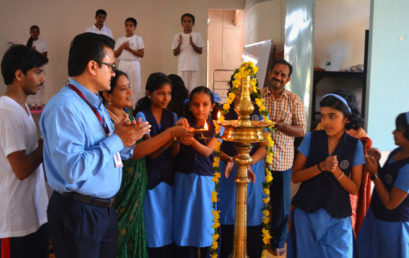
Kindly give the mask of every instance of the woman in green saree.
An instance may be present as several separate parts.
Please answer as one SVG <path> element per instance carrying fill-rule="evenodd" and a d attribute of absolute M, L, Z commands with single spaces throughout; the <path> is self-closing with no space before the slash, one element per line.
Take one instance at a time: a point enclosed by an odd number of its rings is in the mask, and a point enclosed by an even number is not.
<path fill-rule="evenodd" d="M 190 132 L 184 120 L 179 120 L 176 126 L 170 128 L 155 136 L 148 139 L 137 142 L 134 148 L 134 154 L 132 158 L 123 162 L 123 171 L 121 188 L 115 197 L 114 206 L 117 212 L 118 220 L 118 229 L 119 233 L 118 237 L 116 257 L 125 258 L 144 258 L 148 257 L 145 234 L 143 207 L 143 202 L 146 191 L 147 181 L 147 173 L 144 157 L 153 153 L 161 147 L 176 137 L 184 137 L 188 136 Z M 130 121 L 134 119 L 133 114 L 126 109 L 131 106 L 132 100 L 132 95 L 129 81 L 126 74 L 116 69 L 115 75 L 111 80 L 111 89 L 101 94 L 108 112 L 112 121 L 116 124 L 124 118 L 124 116 L 128 116 Z"/>

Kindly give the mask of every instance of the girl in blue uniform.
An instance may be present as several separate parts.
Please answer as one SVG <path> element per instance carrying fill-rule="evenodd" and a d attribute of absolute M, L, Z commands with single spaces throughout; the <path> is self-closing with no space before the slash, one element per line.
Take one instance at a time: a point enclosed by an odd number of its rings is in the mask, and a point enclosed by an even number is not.
<path fill-rule="evenodd" d="M 374 183 L 375 187 L 372 198 L 370 209 L 367 214 L 357 240 L 358 258 L 405 257 L 409 257 L 409 199 L 408 195 L 409 191 L 409 112 L 399 114 L 396 119 L 396 128 L 393 132 L 395 143 L 398 147 L 389 156 L 384 166 L 379 169 L 379 160 L 381 156 L 378 150 L 372 148 L 366 157 L 366 168 L 369 172 Z"/>
<path fill-rule="evenodd" d="M 204 128 L 206 123 L 209 130 L 201 134 L 197 134 L 193 137 L 181 139 L 182 144 L 177 158 L 174 191 L 174 239 L 178 249 L 177 257 L 197 257 L 197 248 L 200 248 L 201 257 L 207 257 L 209 248 L 212 243 L 212 210 L 211 193 L 216 186 L 212 180 L 213 175 L 212 168 L 212 158 L 214 149 L 216 142 L 214 127 L 209 115 L 214 105 L 213 94 L 207 87 L 199 86 L 192 90 L 189 101 L 190 116 L 188 116 L 190 126 L 194 128 Z"/>
<path fill-rule="evenodd" d="M 360 118 L 358 110 L 354 105 L 353 96 L 344 91 L 324 95 L 320 102 L 321 121 L 324 130 L 314 131 L 307 134 L 298 149 L 299 151 L 293 168 L 292 181 L 296 183 L 301 183 L 299 190 L 293 199 L 294 210 L 292 214 L 291 227 L 288 243 L 288 257 L 314 258 L 319 257 L 353 257 L 353 234 L 350 217 L 352 213 L 349 194 L 358 194 L 362 175 L 362 169 L 365 162 L 364 152 L 362 144 L 359 140 L 347 134 L 345 130 L 358 128 L 360 124 Z"/>
<path fill-rule="evenodd" d="M 265 173 L 264 158 L 267 153 L 264 143 L 254 143 L 250 152 L 252 163 L 248 168 L 249 176 L 252 181 L 247 188 L 247 253 L 250 258 L 260 258 L 262 251 L 261 227 L 263 214 L 262 211 L 264 204 L 262 199 L 266 197 L 263 188 L 263 182 L 265 182 Z M 237 153 L 234 142 L 223 141 L 221 145 L 221 155 L 220 170 L 224 172 L 220 179 L 219 195 L 220 197 L 219 206 L 220 212 L 221 234 L 220 257 L 225 258 L 232 254 L 233 250 L 235 215 L 236 183 L 233 181 L 237 174 L 237 167 L 234 163 L 233 158 Z M 234 105 L 231 105 L 229 112 L 225 115 L 225 119 L 229 120 L 233 120 L 238 118 L 237 114 L 234 110 Z M 251 120 L 263 120 L 256 107 L 256 109 L 251 116 Z M 240 94 L 237 94 L 234 103 L 236 105 Z"/>
<path fill-rule="evenodd" d="M 166 142 L 162 143 L 161 147 L 150 155 L 146 157 L 146 163 L 148 175 L 147 191 L 144 203 L 144 214 L 146 230 L 146 237 L 149 257 L 172 257 L 173 249 L 173 190 L 174 176 L 173 169 L 174 165 L 173 158 L 177 153 L 178 147 L 175 143 L 178 135 L 172 134 L 172 138 Z M 140 118 L 144 121 L 148 121 L 151 126 L 151 130 L 150 135 L 144 136 L 148 139 L 158 137 L 168 130 L 172 132 L 172 127 L 176 125 L 183 125 L 188 126 L 187 121 L 183 120 L 176 121 L 177 117 L 175 113 L 171 112 L 166 109 L 171 99 L 171 81 L 164 73 L 154 73 L 149 76 L 146 86 L 146 96 L 138 101 L 135 109 L 136 119 Z"/>

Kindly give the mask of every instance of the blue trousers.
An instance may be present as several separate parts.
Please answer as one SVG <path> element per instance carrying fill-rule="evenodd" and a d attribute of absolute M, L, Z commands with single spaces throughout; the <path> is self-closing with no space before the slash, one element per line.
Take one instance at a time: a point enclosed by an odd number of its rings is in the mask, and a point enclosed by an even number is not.
<path fill-rule="evenodd" d="M 118 234 L 117 216 L 113 207 L 104 208 L 72 200 L 58 193 L 54 192 L 51 197 L 48 207 L 48 217 L 50 234 L 55 254 L 59 258 L 111 258 L 115 257 L 116 246 Z"/>
<path fill-rule="evenodd" d="M 272 214 L 270 230 L 272 238 L 271 241 L 271 245 L 273 249 L 278 248 L 284 248 L 284 245 L 287 239 L 288 225 L 290 211 L 291 193 L 291 174 L 292 170 L 291 168 L 285 171 L 272 171 L 273 180 L 270 189 L 270 198 L 272 209 Z"/>

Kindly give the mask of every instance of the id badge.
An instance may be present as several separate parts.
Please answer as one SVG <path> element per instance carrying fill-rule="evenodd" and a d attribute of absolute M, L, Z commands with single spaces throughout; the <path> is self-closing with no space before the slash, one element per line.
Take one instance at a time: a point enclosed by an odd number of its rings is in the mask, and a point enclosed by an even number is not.
<path fill-rule="evenodd" d="M 123 167 L 123 165 L 121 157 L 119 152 L 114 155 L 114 159 L 115 167 Z"/>

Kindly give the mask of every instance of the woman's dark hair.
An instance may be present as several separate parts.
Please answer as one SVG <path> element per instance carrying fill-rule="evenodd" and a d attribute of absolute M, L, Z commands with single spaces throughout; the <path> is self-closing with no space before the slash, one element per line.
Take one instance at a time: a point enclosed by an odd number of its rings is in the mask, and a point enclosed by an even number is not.
<path fill-rule="evenodd" d="M 215 103 L 212 91 L 208 88 L 204 86 L 198 86 L 191 91 L 189 98 L 189 103 L 191 103 L 194 96 L 199 93 L 203 93 L 207 94 L 210 98 L 211 102 L 211 104 L 214 104 Z M 194 116 L 190 110 L 188 108 L 187 112 L 187 116 L 189 121 L 195 122 L 196 120 Z"/>
<path fill-rule="evenodd" d="M 33 39 L 31 35 L 26 44 L 26 46 L 31 48 L 33 44 Z M 39 26 L 35 25 L 32 25 L 30 28 L 30 33 L 31 31 L 31 30 L 35 29 L 39 29 L 38 30 L 40 33 L 40 29 Z"/>
<path fill-rule="evenodd" d="M 185 116 L 186 106 L 187 106 L 185 102 L 184 102 L 188 97 L 188 91 L 185 86 L 183 79 L 179 76 L 175 74 L 173 74 L 168 75 L 168 76 L 171 81 L 172 87 L 172 98 L 168 106 L 169 110 L 176 113 L 179 117 L 181 116 Z"/>
<path fill-rule="evenodd" d="M 111 78 L 110 85 L 110 90 L 106 91 L 107 93 L 112 94 L 113 91 L 116 86 L 118 80 L 120 76 L 124 75 L 125 76 L 128 78 L 128 75 L 124 72 L 120 70 L 115 69 L 114 72 L 115 72 L 115 76 Z M 100 93 L 99 91 L 99 94 L 102 98 L 105 105 L 106 101 L 104 98 L 102 90 Z"/>
<path fill-rule="evenodd" d="M 189 13 L 184 13 L 181 17 L 181 22 L 183 22 L 183 18 L 186 17 L 190 17 L 192 21 L 192 24 L 196 23 L 195 22 L 195 18 L 193 14 Z"/>
<path fill-rule="evenodd" d="M 342 101 L 337 98 L 333 96 L 328 96 L 324 98 L 320 101 L 320 107 L 330 107 L 335 109 L 343 113 L 344 117 L 349 120 L 345 126 L 346 130 L 352 129 L 356 130 L 362 127 L 362 121 L 360 113 L 357 106 L 357 102 L 355 96 L 348 91 L 344 90 L 337 90 L 331 93 L 336 94 L 344 98 L 348 105 L 348 108 Z M 350 108 L 351 112 L 347 109 Z"/>
<path fill-rule="evenodd" d="M 97 62 L 101 67 L 102 63 L 102 59 L 105 57 L 104 47 L 114 49 L 115 41 L 109 37 L 104 35 L 94 33 L 86 32 L 76 36 L 71 43 L 69 52 L 68 65 L 68 76 L 75 76 L 79 75 L 83 73 L 89 61 L 93 60 Z"/>
<path fill-rule="evenodd" d="M 133 23 L 133 24 L 136 28 L 137 24 L 137 20 L 135 18 L 131 17 L 130 17 L 126 19 L 124 23 L 125 23 L 125 26 L 127 22 L 129 22 Z"/>
<path fill-rule="evenodd" d="M 10 85 L 13 81 L 15 77 L 15 71 L 20 70 L 25 74 L 27 74 L 27 71 L 35 67 L 40 67 L 48 63 L 48 59 L 41 54 L 35 50 L 23 45 L 12 45 L 5 53 L 1 62 L 1 72 L 3 76 L 4 82 L 6 85 Z"/>
<path fill-rule="evenodd" d="M 148 77 L 146 85 L 146 92 L 148 92 L 152 93 L 156 90 L 161 89 L 164 84 L 168 84 L 172 87 L 172 82 L 166 74 L 159 72 L 155 73 L 153 73 Z M 146 96 L 142 98 L 136 103 L 136 104 L 134 112 L 134 116 L 136 116 L 136 113 L 142 110 L 149 108 L 151 104 L 150 99 Z"/>
<path fill-rule="evenodd" d="M 408 119 L 409 115 L 408 114 L 409 112 L 405 113 L 402 113 L 397 116 L 396 121 L 396 128 L 398 129 L 399 127 L 404 129 L 404 130 L 403 134 L 406 139 L 409 140 L 409 123 Z"/>

